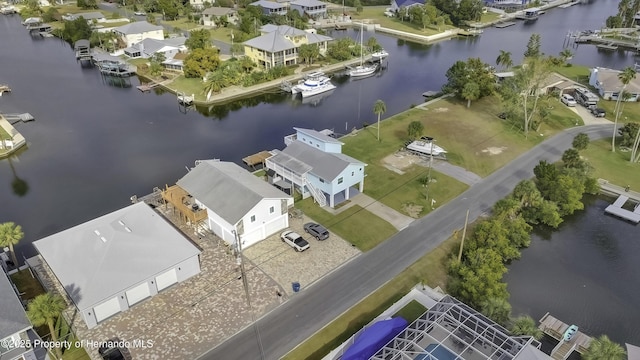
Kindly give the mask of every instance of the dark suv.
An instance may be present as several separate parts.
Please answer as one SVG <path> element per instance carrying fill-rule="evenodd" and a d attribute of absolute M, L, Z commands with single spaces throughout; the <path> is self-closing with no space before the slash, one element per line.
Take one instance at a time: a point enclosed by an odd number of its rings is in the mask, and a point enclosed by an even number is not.
<path fill-rule="evenodd" d="M 308 223 L 304 224 L 304 230 L 312 236 L 316 238 L 318 240 L 324 240 L 328 238 L 329 234 L 328 230 L 321 225 L 314 223 Z"/>
<path fill-rule="evenodd" d="M 604 109 L 595 107 L 594 107 L 590 109 L 591 113 L 596 117 L 605 117 L 606 113 Z"/>

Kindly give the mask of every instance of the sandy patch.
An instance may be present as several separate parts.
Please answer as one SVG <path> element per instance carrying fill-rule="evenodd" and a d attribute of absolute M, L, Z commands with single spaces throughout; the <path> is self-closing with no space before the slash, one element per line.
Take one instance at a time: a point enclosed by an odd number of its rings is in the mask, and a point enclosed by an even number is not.
<path fill-rule="evenodd" d="M 440 108 L 435 108 L 434 111 L 439 113 L 441 112 L 445 112 L 449 111 L 449 109 L 445 107 L 438 107 Z"/>
<path fill-rule="evenodd" d="M 419 218 L 421 213 L 423 209 L 423 206 L 414 204 L 412 203 L 406 203 L 402 205 L 402 211 L 409 215 L 410 217 L 415 218 Z"/>
<path fill-rule="evenodd" d="M 420 161 L 420 159 L 407 153 L 397 152 L 397 153 L 389 155 L 382 159 L 382 162 L 385 167 L 395 172 L 400 173 L 405 173 L 401 171 L 406 169 L 415 163 Z"/>
<path fill-rule="evenodd" d="M 497 155 L 501 153 L 508 148 L 506 147 L 489 147 L 487 148 L 482 150 L 483 153 L 487 153 L 490 155 Z"/>

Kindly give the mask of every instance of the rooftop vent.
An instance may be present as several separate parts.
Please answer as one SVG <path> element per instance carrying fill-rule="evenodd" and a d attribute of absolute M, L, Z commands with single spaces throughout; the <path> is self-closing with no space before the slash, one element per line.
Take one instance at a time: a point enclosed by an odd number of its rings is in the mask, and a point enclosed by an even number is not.
<path fill-rule="evenodd" d="M 100 236 L 100 238 L 105 244 L 107 241 L 107 240 L 104 236 Z"/>
<path fill-rule="evenodd" d="M 94 230 L 94 233 L 98 236 L 100 236 L 101 235 L 99 231 L 98 230 Z"/>

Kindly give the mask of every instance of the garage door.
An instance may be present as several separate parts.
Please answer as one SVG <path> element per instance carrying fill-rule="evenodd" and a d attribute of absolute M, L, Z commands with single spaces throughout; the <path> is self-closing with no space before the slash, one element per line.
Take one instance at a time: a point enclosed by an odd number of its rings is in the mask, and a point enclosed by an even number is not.
<path fill-rule="evenodd" d="M 178 282 L 176 269 L 172 269 L 172 270 L 166 272 L 156 277 L 156 284 L 158 291 L 160 291 Z"/>
<path fill-rule="evenodd" d="M 286 220 L 287 220 L 286 216 L 282 216 L 265 225 L 265 232 L 266 236 L 268 236 L 280 231 L 286 227 Z"/>
<path fill-rule="evenodd" d="M 137 303 L 146 298 L 151 296 L 149 284 L 148 283 L 144 283 L 137 286 L 127 291 L 126 292 L 127 301 L 130 307 L 131 306 Z"/>
<path fill-rule="evenodd" d="M 94 308 L 94 312 L 97 322 L 100 322 L 120 312 L 121 310 L 119 302 L 118 297 L 115 297 L 95 307 Z"/>

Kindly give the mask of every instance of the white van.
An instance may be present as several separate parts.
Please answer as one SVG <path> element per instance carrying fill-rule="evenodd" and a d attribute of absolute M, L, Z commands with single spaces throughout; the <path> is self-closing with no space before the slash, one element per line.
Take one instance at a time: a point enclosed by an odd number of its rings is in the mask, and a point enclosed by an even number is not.
<path fill-rule="evenodd" d="M 572 107 L 576 106 L 576 102 L 573 96 L 572 96 L 568 94 L 563 94 L 561 97 L 561 102 L 567 106 Z"/>

